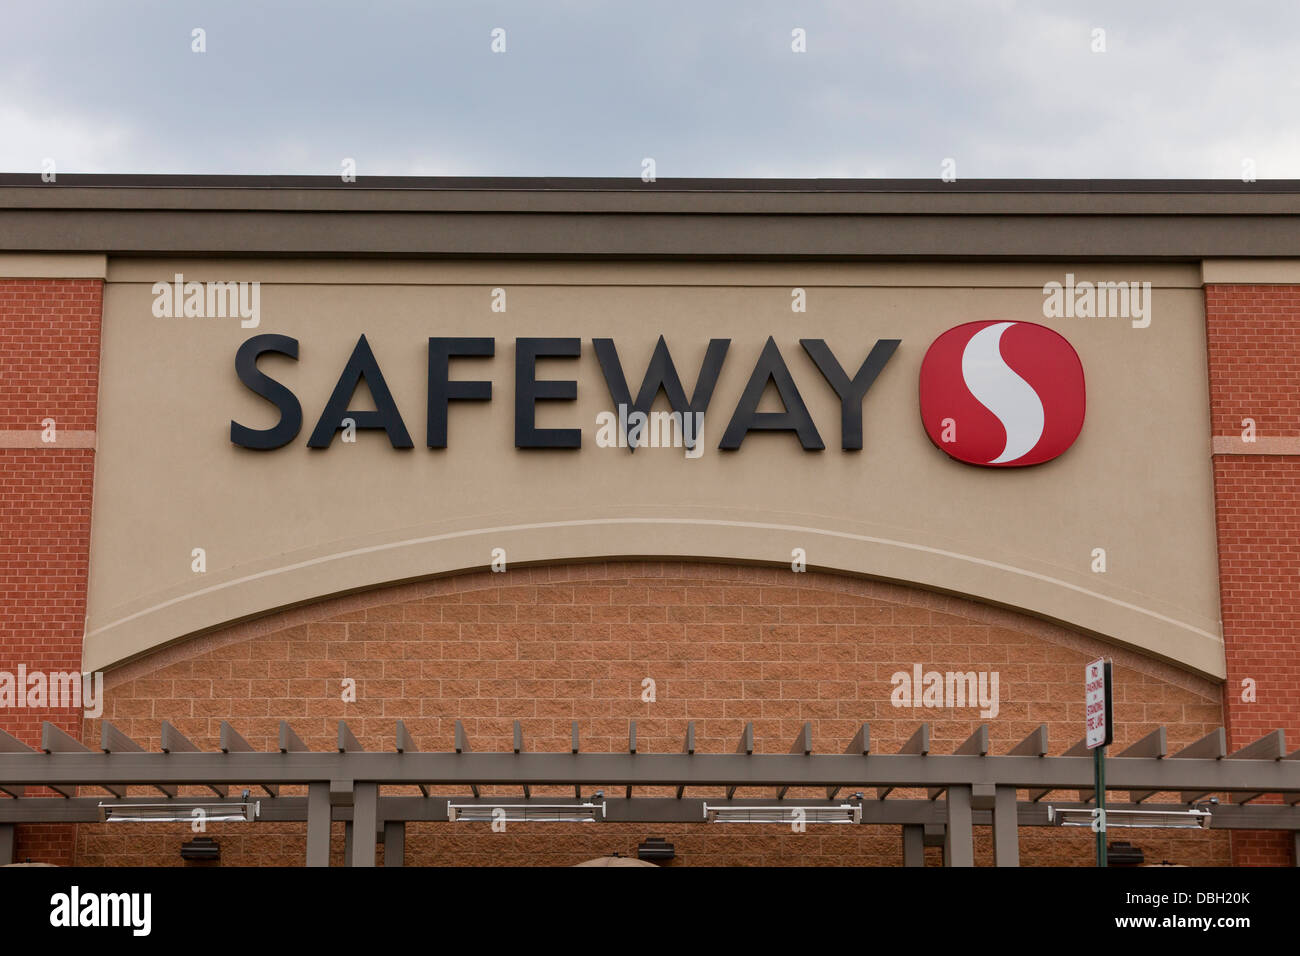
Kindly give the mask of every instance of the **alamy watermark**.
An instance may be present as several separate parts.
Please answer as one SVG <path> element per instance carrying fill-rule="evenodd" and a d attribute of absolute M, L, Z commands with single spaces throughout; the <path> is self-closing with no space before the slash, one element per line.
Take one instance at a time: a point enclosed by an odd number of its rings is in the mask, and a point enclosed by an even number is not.
<path fill-rule="evenodd" d="M 96 927 L 101 928 L 128 928 L 134 937 L 150 936 L 151 926 L 152 894 L 148 892 L 82 892 L 78 885 L 72 885 L 67 892 L 55 893 L 50 899 L 51 910 L 49 918 L 50 926 L 58 928 Z"/>
<path fill-rule="evenodd" d="M 701 456 L 704 448 L 702 440 L 704 412 L 652 411 L 648 413 L 637 410 L 629 410 L 627 404 L 619 403 L 617 411 L 602 411 L 596 415 L 597 432 L 595 441 L 600 448 L 621 448 L 664 447 L 685 448 L 685 458 L 695 459 Z"/>
<path fill-rule="evenodd" d="M 99 718 L 103 711 L 103 673 L 29 671 L 25 665 L 20 664 L 16 672 L 0 671 L 0 709 L 83 709 L 87 718 Z"/>
<path fill-rule="evenodd" d="M 911 672 L 899 671 L 890 676 L 894 689 L 891 695 L 891 702 L 894 707 L 950 709 L 973 707 L 980 707 L 980 716 L 989 719 L 996 718 L 999 710 L 999 673 L 979 671 L 955 672 L 923 671 L 923 664 L 914 664 Z"/>
<path fill-rule="evenodd" d="M 155 282 L 150 290 L 154 296 L 152 314 L 158 318 L 240 318 L 242 328 L 257 328 L 260 323 L 260 281 L 185 281 L 183 274 L 176 273 L 173 282 Z"/>
<path fill-rule="evenodd" d="M 1043 286 L 1043 316 L 1049 318 L 1131 318 L 1132 328 L 1148 328 L 1152 315 L 1151 282 L 1123 281 L 1075 281 L 1074 273 L 1066 273 L 1065 283 L 1050 281 Z"/>

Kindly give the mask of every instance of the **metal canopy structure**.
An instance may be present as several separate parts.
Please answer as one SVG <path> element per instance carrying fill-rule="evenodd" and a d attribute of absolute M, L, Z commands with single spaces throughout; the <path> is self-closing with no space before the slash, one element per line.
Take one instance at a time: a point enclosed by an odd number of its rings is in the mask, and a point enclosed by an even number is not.
<path fill-rule="evenodd" d="M 456 722 L 452 752 L 420 752 L 402 721 L 397 721 L 394 752 L 365 751 L 344 720 L 339 722 L 336 750 L 310 751 L 286 721 L 280 724 L 278 750 L 257 752 L 227 723 L 222 722 L 218 752 L 204 752 L 164 721 L 159 753 L 148 752 L 105 719 L 98 750 L 91 750 L 47 722 L 37 751 L 0 730 L 0 815 L 0 863 L 12 861 L 15 823 L 97 823 L 106 816 L 104 797 L 78 795 L 78 787 L 101 788 L 118 819 L 143 819 L 174 806 L 176 821 L 196 806 L 257 821 L 307 823 L 306 865 L 329 866 L 331 821 L 345 821 L 347 866 L 375 866 L 377 841 L 385 846 L 385 865 L 403 865 L 406 823 L 492 818 L 494 808 L 511 819 L 635 823 L 704 823 L 708 821 L 781 819 L 783 809 L 815 826 L 822 822 L 901 827 L 903 865 L 923 866 L 925 845 L 943 845 L 945 866 L 974 866 L 973 827 L 992 826 L 995 865 L 1019 866 L 1018 827 L 1061 825 L 1093 801 L 1093 762 L 1080 741 L 1060 756 L 1049 756 L 1045 724 L 1003 755 L 990 754 L 987 725 L 979 727 L 953 754 L 931 754 L 929 724 L 922 724 L 896 754 L 872 752 L 869 727 L 864 723 L 842 752 L 814 752 L 810 724 L 803 726 L 787 753 L 755 753 L 753 725 L 745 724 L 734 754 L 697 753 L 694 723 L 689 723 L 680 753 L 639 752 L 633 720 L 625 753 L 581 752 L 576 721 L 569 752 L 528 752 L 519 721 L 514 723 L 511 751 L 475 752 L 461 721 Z M 1300 850 L 1300 750 L 1288 754 L 1281 729 L 1229 755 L 1222 728 L 1169 756 L 1162 727 L 1107 761 L 1107 814 L 1112 826 L 1180 825 L 1226 829 L 1289 831 Z M 573 798 L 533 795 L 535 787 L 573 787 Z M 1227 797 L 1205 818 L 1203 801 L 1213 793 Z M 178 797 L 180 787 L 204 787 L 202 800 Z M 383 794 L 381 787 L 418 787 L 420 795 Z M 810 799 L 790 795 L 795 788 L 815 788 L 823 793 Z M 281 796 L 284 786 L 306 786 L 306 796 Z M 637 795 L 637 789 L 665 788 L 676 796 Z M 29 796 L 28 787 L 48 787 L 60 796 Z M 1158 794 L 1178 794 L 1176 803 L 1146 802 Z M 924 791 L 925 797 L 889 797 L 900 789 Z M 149 796 L 126 796 L 129 786 L 150 788 Z M 510 788 L 511 796 L 485 796 L 486 788 Z M 432 795 L 431 788 L 456 789 L 461 795 Z M 1047 800 L 1073 790 L 1076 800 Z M 236 801 L 228 793 L 241 788 L 248 792 Z M 1108 794 L 1127 790 L 1127 803 Z"/>

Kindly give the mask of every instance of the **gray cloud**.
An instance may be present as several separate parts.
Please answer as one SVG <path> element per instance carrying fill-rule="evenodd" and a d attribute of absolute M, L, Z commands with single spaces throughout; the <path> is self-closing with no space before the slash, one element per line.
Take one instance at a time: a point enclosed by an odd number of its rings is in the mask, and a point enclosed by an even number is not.
<path fill-rule="evenodd" d="M 1294 68 L 1300 7 L 1256 2 L 923 2 L 890 4 L 847 0 L 802 3 L 659 0 L 653 4 L 581 2 L 201 3 L 125 1 L 24 5 L 8 12 L 0 43 L 0 169 L 37 172 L 47 155 L 65 172 L 338 173 L 342 157 L 356 157 L 359 174 L 561 175 L 636 176 L 643 156 L 655 157 L 659 176 L 938 176 L 943 158 L 953 157 L 961 177 L 1239 177 L 1243 158 L 1254 158 L 1261 178 L 1300 177 L 1300 138 L 1293 123 L 1300 92 Z M 496 56 L 488 49 L 493 26 L 507 30 L 508 53 Z M 190 30 L 206 29 L 208 53 L 190 52 Z M 790 31 L 807 30 L 808 53 L 791 53 Z M 1090 52 L 1092 29 L 1105 29 L 1107 53 Z"/>

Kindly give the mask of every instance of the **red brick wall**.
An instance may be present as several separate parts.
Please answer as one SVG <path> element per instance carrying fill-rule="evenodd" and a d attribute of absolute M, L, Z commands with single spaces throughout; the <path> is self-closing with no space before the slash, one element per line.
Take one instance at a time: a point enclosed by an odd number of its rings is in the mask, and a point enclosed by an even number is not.
<path fill-rule="evenodd" d="M 21 663 L 30 670 L 81 670 L 94 464 L 93 449 L 41 444 L 25 449 L 8 440 L 0 455 L 0 670 L 15 672 Z M 0 431 L 40 434 L 42 419 L 54 418 L 58 434 L 95 430 L 102 289 L 101 280 L 0 280 Z M 72 861 L 73 829 L 65 826 L 19 826 L 16 852 L 18 859 L 63 863 Z M 41 722 L 47 720 L 76 735 L 82 721 L 74 709 L 0 709 L 0 728 L 31 745 L 39 744 Z"/>
<path fill-rule="evenodd" d="M 19 279 L 0 281 L 0 429 L 38 429 L 42 418 L 55 417 L 61 430 L 94 430 L 96 421 L 101 311 L 103 283 L 97 279 Z"/>
<path fill-rule="evenodd" d="M 280 719 L 285 719 L 313 750 L 336 746 L 338 718 L 345 719 L 367 749 L 391 751 L 399 717 L 424 750 L 451 750 L 456 718 L 462 719 L 475 750 L 509 750 L 514 719 L 521 720 L 528 750 L 568 751 L 571 721 L 578 720 L 583 750 L 625 751 L 629 720 L 636 719 L 641 752 L 680 752 L 688 721 L 695 720 L 697 752 L 733 753 L 746 721 L 753 720 L 757 751 L 786 753 L 805 720 L 811 722 L 815 750 L 841 753 L 862 721 L 870 722 L 873 750 L 896 751 L 922 721 L 932 722 L 933 753 L 950 753 L 982 722 L 977 710 L 898 709 L 891 706 L 891 674 L 920 662 L 926 669 L 1000 672 L 1000 713 L 989 721 L 993 753 L 1003 753 L 1045 722 L 1054 753 L 1082 737 L 1080 678 L 1085 662 L 1103 653 L 1116 660 L 1116 741 L 1122 747 L 1163 724 L 1176 748 L 1222 725 L 1220 687 L 1167 665 L 1022 615 L 916 589 L 834 575 L 762 568 L 650 561 L 601 563 L 476 573 L 335 599 L 233 627 L 160 651 L 109 674 L 105 717 L 149 749 L 157 749 L 161 720 L 168 720 L 202 748 L 215 751 L 224 717 L 258 749 L 275 750 Z M 614 851 L 629 856 L 646 836 L 665 836 L 676 845 L 681 864 L 898 864 L 901 852 L 897 827 L 817 828 L 796 835 L 781 827 L 510 825 L 506 834 L 493 834 L 487 824 L 428 824 L 409 828 L 408 864 L 569 864 Z M 179 845 L 193 836 L 184 824 L 126 828 L 80 826 L 78 863 L 180 864 Z M 305 852 L 303 825 L 214 826 L 224 864 L 301 863 Z M 1155 861 L 1223 865 L 1229 861 L 1228 834 L 1155 831 L 1133 839 Z M 1088 831 L 1022 830 L 1023 863 L 1091 865 L 1094 844 Z M 979 829 L 978 862 L 992 860 L 986 830 Z M 341 680 L 356 679 L 356 703 L 341 700 Z M 656 703 L 640 700 L 645 677 L 656 680 Z M 99 722 L 86 720 L 85 740 L 95 740 Z M 688 796 L 722 795 L 719 789 L 701 788 Z"/>
<path fill-rule="evenodd" d="M 1205 291 L 1206 299 L 1212 429 L 1214 435 L 1240 437 L 1242 417 L 1254 418 L 1262 435 L 1300 437 L 1300 321 L 1300 286 L 1256 285 L 1207 285 Z"/>
<path fill-rule="evenodd" d="M 1226 718 L 1230 749 L 1242 746 L 1279 727 L 1286 731 L 1292 749 L 1300 742 L 1300 645 L 1295 632 L 1300 615 L 1300 456 L 1216 454 L 1214 464 L 1221 600 L 1228 675 L 1225 691 Z M 1240 440 L 1243 418 L 1255 420 L 1258 438 L 1300 438 L 1300 286 L 1206 286 L 1211 418 L 1214 435 Z M 1287 865 L 1294 853 L 1287 833 L 1238 833 L 1234 835 L 1234 861 L 1239 864 Z M 1245 679 L 1255 681 L 1255 702 L 1242 700 Z"/>

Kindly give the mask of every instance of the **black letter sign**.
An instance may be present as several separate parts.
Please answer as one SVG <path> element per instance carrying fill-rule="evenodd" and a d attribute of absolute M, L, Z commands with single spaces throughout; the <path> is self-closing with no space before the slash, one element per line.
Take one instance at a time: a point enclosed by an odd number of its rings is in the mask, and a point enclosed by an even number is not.
<path fill-rule="evenodd" d="M 412 448 L 413 444 L 406 429 L 376 360 L 363 333 L 358 341 L 308 442 L 308 447 L 328 449 L 336 432 L 344 427 L 343 418 L 352 418 L 357 429 L 384 429 L 393 448 Z M 364 378 L 377 407 L 377 411 L 350 411 L 347 407 L 359 383 Z"/>
<path fill-rule="evenodd" d="M 801 339 L 801 344 L 841 400 L 842 410 L 842 448 L 846 450 L 859 450 L 863 447 L 862 428 L 862 404 L 866 393 L 900 343 L 897 339 L 882 339 L 877 341 L 851 382 L 823 339 Z"/>
<path fill-rule="evenodd" d="M 298 356 L 298 341 L 291 337 L 275 334 L 260 334 L 249 339 L 240 346 L 235 357 L 235 370 L 241 382 L 256 394 L 274 404 L 280 410 L 280 420 L 272 428 L 261 430 L 248 428 L 232 420 L 230 424 L 231 442 L 239 446 L 256 450 L 272 450 L 286 445 L 296 437 L 302 426 L 302 412 L 300 403 L 289 388 L 260 371 L 256 364 L 259 356 L 266 353 L 284 354 L 296 360 Z"/>
<path fill-rule="evenodd" d="M 492 383 L 488 381 L 449 381 L 449 360 L 451 356 L 490 357 L 494 355 L 494 338 L 429 338 L 428 343 L 428 404 L 426 445 L 431 448 L 447 448 L 447 430 L 448 404 L 450 400 L 489 401 L 492 394 Z"/>
<path fill-rule="evenodd" d="M 606 338 L 592 339 L 614 405 L 627 406 L 627 416 L 619 416 L 626 420 L 634 410 L 648 415 L 661 389 L 665 392 L 672 410 L 681 414 L 704 413 L 707 409 L 730 343 L 730 339 L 711 339 L 701 366 L 693 395 L 688 401 L 664 338 L 660 335 L 636 399 L 633 403 L 614 341 Z M 629 449 L 635 451 L 635 446 L 629 441 Z M 632 429 L 630 421 L 628 427 L 629 436 Z"/>
<path fill-rule="evenodd" d="M 821 450 L 825 447 L 773 338 L 769 337 L 732 417 L 719 447 L 728 450 L 738 449 L 749 430 L 788 430 L 796 432 L 804 450 Z M 757 408 L 769 380 L 775 384 L 786 411 L 758 413 Z"/>
<path fill-rule="evenodd" d="M 576 400 L 577 383 L 573 381 L 536 381 L 536 360 L 540 357 L 576 357 L 580 355 L 580 340 L 576 338 L 518 338 L 516 344 L 515 439 L 517 448 L 579 448 L 581 443 L 581 429 L 540 429 L 535 426 L 535 403 L 540 400 Z"/>

